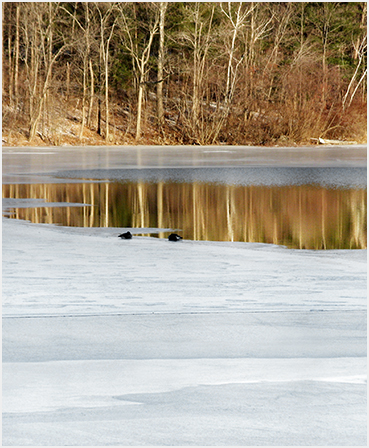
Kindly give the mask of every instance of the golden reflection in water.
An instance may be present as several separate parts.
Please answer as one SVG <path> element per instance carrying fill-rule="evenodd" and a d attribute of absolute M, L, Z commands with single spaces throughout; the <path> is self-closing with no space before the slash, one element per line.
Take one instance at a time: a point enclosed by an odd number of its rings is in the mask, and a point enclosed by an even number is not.
<path fill-rule="evenodd" d="M 11 210 L 11 217 L 38 223 L 56 223 L 68 226 L 99 227 L 126 227 L 143 228 L 152 227 L 181 229 L 184 239 L 223 241 L 237 241 L 270 243 L 303 249 L 366 248 L 366 189 L 326 189 L 307 185 L 301 186 L 268 187 L 262 186 L 236 186 L 201 183 L 135 182 L 119 183 L 106 183 L 11 185 L 3 185 L 3 197 L 14 198 L 41 198 L 48 202 L 68 202 L 90 204 L 79 207 L 57 207 L 19 208 Z"/>

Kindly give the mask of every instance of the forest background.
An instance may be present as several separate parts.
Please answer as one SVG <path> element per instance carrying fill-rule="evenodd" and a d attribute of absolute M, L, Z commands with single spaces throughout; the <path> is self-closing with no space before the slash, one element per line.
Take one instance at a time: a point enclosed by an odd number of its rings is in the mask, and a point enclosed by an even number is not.
<path fill-rule="evenodd" d="M 367 134 L 367 2 L 32 2 L 2 2 L 3 46 L 2 132 L 4 145 L 190 144 L 273 145 L 291 145 L 310 144 L 319 138 L 366 143 Z"/>

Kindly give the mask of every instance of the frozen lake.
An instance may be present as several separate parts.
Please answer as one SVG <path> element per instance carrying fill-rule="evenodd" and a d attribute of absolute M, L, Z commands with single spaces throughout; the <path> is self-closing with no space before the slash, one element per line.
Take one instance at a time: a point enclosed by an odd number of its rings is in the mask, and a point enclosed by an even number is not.
<path fill-rule="evenodd" d="M 138 235 L 129 241 L 119 241 L 115 227 L 80 227 L 56 226 L 3 218 L 3 446 L 108 446 L 366 446 L 366 250 L 295 250 L 271 244 L 184 240 L 179 243 Z M 234 175 L 240 167 L 320 168 L 362 170 L 365 166 L 365 147 L 297 148 L 281 149 L 205 148 L 125 148 L 5 148 L 3 154 L 3 183 L 10 185 L 79 182 L 80 171 L 91 174 L 97 170 L 128 170 L 134 177 L 144 168 L 228 167 Z M 364 177 L 347 174 L 344 181 L 363 183 Z M 23 207 L 36 205 L 25 199 Z"/>

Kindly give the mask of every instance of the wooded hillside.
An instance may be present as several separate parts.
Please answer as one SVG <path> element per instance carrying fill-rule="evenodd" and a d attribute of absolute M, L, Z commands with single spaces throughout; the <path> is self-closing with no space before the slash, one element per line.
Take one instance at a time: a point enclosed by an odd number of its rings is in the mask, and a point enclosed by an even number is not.
<path fill-rule="evenodd" d="M 7 144 L 116 144 L 139 143 L 166 144 L 271 144 L 282 145 L 310 143 L 313 137 L 366 142 L 367 66 L 367 6 L 365 2 L 110 2 L 3 2 L 3 141 Z"/>

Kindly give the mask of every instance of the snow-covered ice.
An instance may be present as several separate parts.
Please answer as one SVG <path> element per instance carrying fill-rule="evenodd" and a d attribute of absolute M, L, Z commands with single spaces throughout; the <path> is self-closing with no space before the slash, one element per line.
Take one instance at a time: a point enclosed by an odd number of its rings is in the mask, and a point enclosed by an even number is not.
<path fill-rule="evenodd" d="M 4 379 L 10 392 L 4 396 L 6 411 L 4 420 L 5 444 L 20 445 L 155 445 L 170 446 L 175 445 L 250 446 L 365 445 L 365 388 L 362 375 L 354 375 L 365 367 L 359 359 L 344 358 L 336 359 L 201 359 L 65 361 L 56 361 L 36 363 L 6 364 Z M 23 390 L 18 395 L 13 392 L 21 386 Z"/>
<path fill-rule="evenodd" d="M 113 228 L 102 229 L 99 235 L 86 229 L 84 233 L 74 234 L 73 229 L 43 225 L 30 225 L 23 221 L 3 220 L 3 274 L 5 281 L 3 287 L 3 314 L 21 316 L 136 313 L 170 312 L 174 313 L 224 311 L 230 312 L 287 311 L 365 310 L 366 279 L 365 266 L 365 251 L 322 251 L 290 250 L 273 245 L 218 242 L 182 241 L 176 244 L 166 240 L 147 237 L 136 237 L 128 241 L 117 238 L 120 231 Z"/>
<path fill-rule="evenodd" d="M 10 445 L 275 445 L 366 445 L 366 311 L 366 251 L 298 251 L 264 244 L 193 242 L 171 243 L 165 240 L 138 236 L 129 241 L 117 239 L 118 229 L 70 229 L 4 219 L 3 228 L 3 445 Z"/>
<path fill-rule="evenodd" d="M 366 446 L 366 250 L 307 251 L 262 244 L 186 241 L 172 243 L 163 239 L 135 236 L 129 242 L 116 237 L 123 229 L 105 228 L 85 229 L 33 224 L 3 218 L 3 446 L 10 446 L 282 446 Z M 14 174 L 29 176 L 13 154 Z M 33 173 L 42 178 L 42 167 L 35 165 Z"/>

